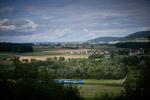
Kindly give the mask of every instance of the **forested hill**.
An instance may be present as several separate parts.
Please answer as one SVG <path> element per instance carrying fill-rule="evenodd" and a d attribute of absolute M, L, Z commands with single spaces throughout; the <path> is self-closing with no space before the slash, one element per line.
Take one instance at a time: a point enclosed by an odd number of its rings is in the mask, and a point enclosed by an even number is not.
<path fill-rule="evenodd" d="M 95 39 L 89 40 L 86 42 L 93 43 L 106 43 L 114 41 L 118 41 L 116 40 L 120 39 L 120 37 L 100 37 Z"/>
<path fill-rule="evenodd" d="M 94 39 L 86 41 L 89 43 L 108 43 L 117 41 L 122 42 L 147 42 L 148 38 L 149 36 L 150 38 L 150 30 L 148 31 L 142 31 L 134 33 L 131 34 L 124 37 L 101 37 Z"/>
<path fill-rule="evenodd" d="M 129 35 L 123 38 L 124 39 L 131 39 L 142 38 L 146 38 L 150 37 L 150 31 L 139 31 L 141 32 L 137 32 Z"/>
<path fill-rule="evenodd" d="M 33 48 L 32 45 L 34 44 L 28 43 L 0 43 L 0 52 L 13 52 L 20 53 L 29 52 L 33 52 Z"/>

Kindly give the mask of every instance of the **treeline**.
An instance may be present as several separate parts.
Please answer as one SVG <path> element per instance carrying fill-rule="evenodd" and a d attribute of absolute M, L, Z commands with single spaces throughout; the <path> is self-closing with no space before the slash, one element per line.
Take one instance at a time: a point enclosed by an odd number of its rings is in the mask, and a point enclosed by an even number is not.
<path fill-rule="evenodd" d="M 126 42 L 122 43 L 119 43 L 115 44 L 116 47 L 121 48 L 129 48 L 133 49 L 144 48 L 149 48 L 150 47 L 150 43 L 148 42 Z"/>
<path fill-rule="evenodd" d="M 34 44 L 28 43 L 0 43 L 0 52 L 11 52 L 22 53 L 29 52 L 33 52 L 33 48 L 32 45 Z"/>

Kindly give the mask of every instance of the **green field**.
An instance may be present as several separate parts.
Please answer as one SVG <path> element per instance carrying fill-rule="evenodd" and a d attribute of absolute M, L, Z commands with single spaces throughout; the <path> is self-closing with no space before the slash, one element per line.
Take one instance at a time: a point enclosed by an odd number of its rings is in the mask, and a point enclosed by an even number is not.
<path fill-rule="evenodd" d="M 123 93 L 124 89 L 122 85 L 124 81 L 123 79 L 121 80 L 101 80 L 87 79 L 88 80 L 84 80 L 84 84 L 79 86 L 80 90 L 80 92 L 81 96 L 85 98 L 86 99 L 93 99 L 96 95 L 100 95 L 102 93 L 107 93 L 105 92 L 109 93 L 113 93 L 115 95 L 119 95 L 122 91 Z"/>
<path fill-rule="evenodd" d="M 16 53 L 4 52 L 0 52 L 0 59 L 5 59 L 14 57 L 16 54 Z"/>

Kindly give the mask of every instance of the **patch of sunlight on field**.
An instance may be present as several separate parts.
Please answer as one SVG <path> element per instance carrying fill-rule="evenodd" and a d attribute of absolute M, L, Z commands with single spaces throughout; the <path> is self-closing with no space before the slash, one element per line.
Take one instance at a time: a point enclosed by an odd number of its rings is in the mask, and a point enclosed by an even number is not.
<path fill-rule="evenodd" d="M 124 80 L 84 80 L 84 84 L 79 86 L 80 88 L 80 92 L 81 96 L 83 96 L 85 98 L 95 98 L 93 97 L 102 93 L 108 92 L 109 93 L 114 93 L 112 94 L 119 95 L 122 91 L 123 93 L 124 89 L 122 85 L 122 84 Z"/>
<path fill-rule="evenodd" d="M 85 56 L 77 55 L 46 55 L 44 56 L 20 56 L 20 60 L 25 59 L 31 59 L 42 60 L 43 60 L 43 61 L 48 59 L 46 58 L 51 58 L 58 57 L 56 58 L 63 57 L 66 59 L 79 58 L 87 58 L 86 54 Z"/>
<path fill-rule="evenodd" d="M 87 79 L 83 81 L 85 82 L 83 83 L 91 83 L 89 84 L 96 83 L 110 83 L 113 84 L 111 83 L 115 84 L 113 83 L 120 84 L 121 84 L 125 81 L 122 79 L 118 80 L 104 79 L 100 80 L 94 79 Z"/>

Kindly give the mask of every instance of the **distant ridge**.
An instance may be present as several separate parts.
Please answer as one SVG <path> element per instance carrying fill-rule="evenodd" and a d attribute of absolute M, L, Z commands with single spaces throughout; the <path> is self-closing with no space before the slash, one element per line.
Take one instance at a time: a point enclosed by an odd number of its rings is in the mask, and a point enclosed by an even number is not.
<path fill-rule="evenodd" d="M 116 41 L 121 38 L 119 37 L 98 37 L 100 38 L 91 39 L 93 40 L 89 40 L 86 42 L 93 43 L 107 43 L 111 42 Z"/>
<path fill-rule="evenodd" d="M 147 42 L 148 41 L 148 37 L 150 37 L 150 30 L 146 31 L 141 31 L 133 33 L 124 37 L 101 37 L 86 41 L 89 43 L 104 43 L 117 42 L 115 41 L 122 42 Z"/>
<path fill-rule="evenodd" d="M 125 38 L 121 38 L 126 40 L 127 38 L 127 40 L 130 39 L 145 38 L 146 38 L 150 37 L 150 31 L 139 31 L 141 32 L 137 32 L 124 37 Z"/>

